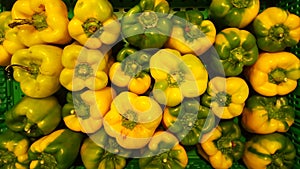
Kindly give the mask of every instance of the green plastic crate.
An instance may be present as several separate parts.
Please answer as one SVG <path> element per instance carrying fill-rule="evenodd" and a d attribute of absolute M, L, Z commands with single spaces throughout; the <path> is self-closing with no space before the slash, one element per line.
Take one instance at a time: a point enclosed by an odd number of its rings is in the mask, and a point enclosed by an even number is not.
<path fill-rule="evenodd" d="M 21 99 L 24 95 L 22 92 L 18 83 L 12 79 L 7 78 L 7 75 L 4 67 L 0 67 L 0 134 L 5 128 L 3 113 L 9 109 Z M 291 139 L 295 146 L 297 151 L 296 162 L 293 168 L 298 169 L 300 168 L 300 81 L 299 79 L 297 88 L 290 94 L 288 96 L 290 100 L 290 104 L 295 107 L 296 113 L 296 117 L 295 122 L 286 135 Z M 212 0 L 168 0 L 172 11 L 195 9 L 197 9 L 205 11 Z M 300 0 L 281 0 L 277 1 L 271 0 L 261 0 L 261 10 L 262 10 L 270 6 L 278 6 L 288 10 L 293 13 L 300 15 Z M 187 168 L 190 169 L 212 169 L 209 163 L 196 153 L 196 147 L 188 147 L 187 150 L 189 161 Z M 139 0 L 110 0 L 114 8 L 114 11 L 117 16 L 121 16 L 125 12 L 139 2 Z M 0 0 L 0 11 L 10 10 L 15 0 Z M 73 8 L 77 0 L 63 0 L 68 7 L 69 11 L 69 19 L 73 16 Z M 126 169 L 134 169 L 138 168 L 138 159 L 129 159 L 127 164 Z M 238 162 L 234 163 L 231 169 L 246 169 L 241 160 Z M 69 169 L 85 169 L 82 164 L 78 156 L 78 161 Z M 288 49 L 295 54 L 300 58 L 300 44 L 296 45 L 298 46 Z"/>

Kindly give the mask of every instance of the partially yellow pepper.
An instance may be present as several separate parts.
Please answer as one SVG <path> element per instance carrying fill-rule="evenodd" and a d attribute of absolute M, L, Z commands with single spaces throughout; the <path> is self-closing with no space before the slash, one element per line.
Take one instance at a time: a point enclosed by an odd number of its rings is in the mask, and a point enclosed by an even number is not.
<path fill-rule="evenodd" d="M 108 0 L 78 0 L 75 5 L 74 10 L 74 15 L 69 24 L 68 27 L 69 32 L 72 38 L 79 42 L 82 46 L 83 45 L 88 48 L 94 48 L 92 49 L 100 48 L 103 44 L 108 45 L 115 43 L 118 39 L 120 35 L 121 29 L 121 25 L 118 20 L 116 16 L 113 12 L 113 8 L 111 4 Z"/>
<path fill-rule="evenodd" d="M 115 95 L 115 91 L 110 87 L 106 87 L 102 89 L 95 91 L 89 90 L 82 92 L 75 92 L 71 93 L 71 92 L 67 94 L 67 103 L 63 106 L 62 111 L 63 120 L 66 126 L 70 129 L 74 131 L 88 133 L 93 133 L 102 127 L 102 123 L 104 115 L 109 111 L 110 105 Z"/>
<path fill-rule="evenodd" d="M 69 21 L 68 16 L 68 12 L 67 8 L 65 4 L 62 0 L 45 0 L 41 1 L 31 0 L 17 0 L 13 5 L 11 10 L 13 22 L 8 26 L 18 28 L 18 37 L 22 43 L 26 46 L 30 46 L 38 44 L 57 44 L 61 45 L 66 44 L 71 41 L 71 38 L 68 31 L 68 25 Z"/>
<path fill-rule="evenodd" d="M 71 44 L 64 47 L 62 57 L 62 63 L 64 67 L 60 75 L 60 82 L 62 86 L 71 91 L 78 91 L 87 88 L 91 90 L 99 90 L 107 86 L 108 82 L 108 74 L 107 76 L 108 71 L 110 55 L 109 53 L 103 53 L 99 50 L 93 49 L 88 49 L 81 45 L 75 44 Z"/>
<path fill-rule="evenodd" d="M 223 119 L 230 119 L 234 117 L 238 116 L 242 113 L 245 103 L 246 99 L 248 98 L 249 92 L 249 88 L 246 82 L 246 81 L 239 77 L 227 77 L 229 78 L 221 77 L 217 77 L 219 76 L 215 77 L 209 81 L 206 93 L 202 96 L 202 103 L 204 106 L 211 107 L 212 112 L 217 116 Z"/>
<path fill-rule="evenodd" d="M 0 66 L 6 66 L 10 64 L 11 57 L 18 49 L 22 49 L 26 47 L 20 42 L 20 41 L 17 36 L 17 28 L 11 28 L 8 26 L 12 19 L 11 16 L 11 12 L 9 11 L 4 11 L 0 13 L 0 57 Z"/>
<path fill-rule="evenodd" d="M 103 125 L 106 133 L 112 137 L 116 138 L 117 142 L 121 147 L 129 149 L 139 149 L 145 147 L 151 139 L 156 129 L 159 125 L 162 119 L 162 110 L 159 104 L 155 100 L 150 97 L 146 96 L 139 96 L 135 93 L 124 91 L 117 95 L 112 102 L 110 110 L 104 117 Z"/>
<path fill-rule="evenodd" d="M 265 52 L 260 54 L 257 61 L 246 71 L 250 83 L 255 91 L 260 94 L 265 96 L 286 95 L 293 91 L 297 86 L 297 81 L 300 77 L 300 60 L 295 54 L 288 52 L 284 51 L 282 52 L 275 52 L 271 53 Z"/>

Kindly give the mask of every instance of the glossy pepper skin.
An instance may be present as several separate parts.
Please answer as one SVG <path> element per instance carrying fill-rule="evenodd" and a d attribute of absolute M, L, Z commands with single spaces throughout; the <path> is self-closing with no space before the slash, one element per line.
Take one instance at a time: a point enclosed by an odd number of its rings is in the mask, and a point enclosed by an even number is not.
<path fill-rule="evenodd" d="M 278 168 L 282 168 L 289 169 L 293 168 L 295 161 L 296 153 L 296 149 L 292 141 L 287 137 L 279 133 L 271 133 L 273 134 L 255 135 L 249 140 L 245 143 L 245 151 L 242 159 L 247 168 L 252 169 L 257 169 Z"/>
<path fill-rule="evenodd" d="M 39 137 L 50 133 L 55 130 L 61 120 L 61 107 L 56 97 L 52 96 L 44 98 L 32 98 L 25 95 L 20 101 L 9 110 L 5 112 L 5 124 L 12 130 L 16 132 L 21 132 L 25 134 L 30 137 Z"/>
<path fill-rule="evenodd" d="M 59 78 L 60 84 L 70 91 L 79 91 L 83 89 L 95 90 L 99 90 L 105 88 L 108 83 L 108 72 L 110 55 L 109 52 L 104 53 L 99 50 L 95 49 L 89 49 L 81 45 L 77 44 L 71 44 L 64 47 L 62 54 L 62 62 L 63 68 L 60 74 Z"/>
<path fill-rule="evenodd" d="M 189 98 L 193 97 L 197 97 L 204 93 L 207 87 L 208 77 L 208 73 L 205 67 L 201 61 L 197 56 L 193 54 L 189 54 L 181 55 L 179 51 L 172 49 L 164 48 L 155 53 L 150 59 L 150 71 L 151 75 L 155 80 L 153 88 L 153 96 L 160 104 L 164 104 L 168 106 L 175 106 L 179 104 L 185 97 Z"/>
<path fill-rule="evenodd" d="M 88 169 L 121 169 L 126 167 L 127 161 L 126 161 L 130 154 L 130 151 L 127 150 L 119 146 L 115 139 L 111 137 L 108 136 L 103 128 L 102 128 L 95 133 L 94 133 L 84 140 L 81 147 L 80 154 L 82 160 L 85 168 Z"/>
<path fill-rule="evenodd" d="M 235 28 L 225 28 L 219 32 L 216 36 L 214 47 L 218 55 L 223 66 L 224 70 L 226 76 L 237 76 L 242 73 L 245 66 L 250 66 L 254 64 L 258 58 L 259 52 L 256 42 L 256 39 L 253 34 L 246 30 Z"/>
<path fill-rule="evenodd" d="M 35 45 L 28 48 L 19 50 L 14 53 L 11 59 L 11 67 L 13 67 L 13 77 L 16 81 L 20 83 L 20 87 L 22 92 L 26 95 L 35 98 L 42 98 L 47 97 L 52 95 L 60 89 L 61 85 L 59 79 L 60 74 L 63 67 L 61 63 L 62 49 L 58 47 L 50 45 Z"/>
<path fill-rule="evenodd" d="M 100 128 L 102 127 L 103 118 L 108 111 L 109 111 L 110 105 L 115 95 L 115 91 L 110 87 L 106 87 L 102 89 L 95 91 L 87 90 L 83 92 L 72 92 L 67 93 L 67 99 L 66 97 L 67 102 L 62 108 L 62 114 L 63 120 L 66 126 L 70 129 L 77 132 L 92 133 L 96 132 Z"/>
<path fill-rule="evenodd" d="M 210 108 L 200 105 L 198 100 L 192 98 L 190 99 L 184 99 L 182 103 L 176 106 L 172 107 L 165 107 L 163 115 L 163 124 L 167 130 L 173 133 L 179 140 L 182 145 L 196 145 L 199 141 L 204 133 L 208 133 L 214 128 L 215 124 L 215 117 L 213 113 L 208 109 Z"/>
<path fill-rule="evenodd" d="M 223 25 L 223 27 L 230 27 L 243 28 L 250 24 L 255 18 L 256 17 L 258 13 L 260 8 L 260 4 L 259 0 L 212 0 L 212 1 L 209 7 L 209 14 L 212 19 L 216 22 Z"/>
<path fill-rule="evenodd" d="M 17 0 L 13 5 L 11 10 L 13 22 L 9 26 L 18 28 L 18 37 L 22 43 L 26 46 L 31 46 L 39 44 L 55 44 L 62 45 L 66 44 L 71 41 L 71 38 L 68 31 L 68 25 L 69 21 L 68 16 L 68 12 L 67 8 L 65 4 L 62 0 L 45 0 L 41 1 L 29 0 Z"/>
<path fill-rule="evenodd" d="M 78 0 L 74 7 L 74 15 L 70 21 L 68 27 L 69 32 L 71 37 L 77 41 L 82 45 L 88 48 L 96 49 L 101 47 L 105 45 L 111 45 L 117 41 L 120 35 L 121 29 L 121 25 L 113 12 L 113 8 L 111 4 L 108 0 Z"/>
<path fill-rule="evenodd" d="M 246 82 L 246 81 L 239 77 L 219 77 L 217 76 L 212 79 L 208 82 L 208 86 L 206 92 L 200 97 L 202 97 L 201 102 L 204 106 L 209 107 L 210 107 L 213 113 L 217 116 L 222 119 L 231 119 L 240 115 L 242 112 L 245 105 L 245 102 L 249 95 L 249 88 Z"/>
<path fill-rule="evenodd" d="M 139 159 L 139 167 L 142 169 L 162 168 L 183 169 L 187 167 L 188 161 L 188 157 L 186 151 L 183 146 L 179 144 L 179 142 L 176 137 L 172 134 L 166 131 L 157 131 L 152 138 L 149 143 L 146 151 L 143 155 L 143 157 Z"/>
<path fill-rule="evenodd" d="M 0 13 L 0 38 L 1 36 L 0 45 L 0 56 L 1 54 L 0 62 L 0 66 L 6 66 L 10 64 L 11 57 L 18 49 L 22 49 L 26 47 L 20 42 L 20 41 L 17 37 L 17 28 L 11 28 L 8 26 L 12 19 L 11 16 L 11 12 L 9 11 L 4 11 Z"/>
<path fill-rule="evenodd" d="M 131 92 L 125 91 L 118 94 L 113 100 L 109 111 L 104 117 L 103 125 L 105 130 L 109 136 L 114 137 L 119 145 L 124 148 L 129 149 L 139 149 L 143 147 L 148 143 L 162 119 L 162 110 L 159 104 L 155 100 L 148 96 L 138 95 Z"/>
<path fill-rule="evenodd" d="M 127 41 L 132 45 L 136 47 L 141 49 L 150 48 L 161 48 L 165 44 L 169 37 L 171 33 L 172 28 L 172 24 L 171 20 L 167 16 L 170 10 L 169 3 L 165 0 L 140 0 L 138 4 L 133 7 L 123 15 L 121 22 L 122 34 Z"/>
<path fill-rule="evenodd" d="M 245 108 L 242 114 L 242 126 L 248 131 L 252 133 L 263 134 L 269 134 L 275 132 L 287 132 L 290 127 L 294 122 L 295 115 L 295 111 L 293 107 L 289 103 L 287 96 L 275 96 L 269 97 L 258 95 L 253 95 L 247 100 Z"/>
<path fill-rule="evenodd" d="M 257 61 L 250 67 L 246 71 L 246 75 L 248 78 L 251 85 L 256 92 L 262 95 L 266 96 L 285 95 L 293 91 L 297 86 L 297 81 L 300 77 L 300 61 L 295 54 L 288 52 L 284 51 L 282 52 L 276 52 L 272 53 L 264 52 L 260 53 Z"/>
<path fill-rule="evenodd" d="M 1 139 L 0 146 L 0 167 L 3 169 L 13 169 L 11 168 L 20 169 L 24 169 L 28 168 L 29 164 L 28 155 L 27 153 L 30 145 L 30 142 L 28 138 L 24 135 L 20 133 L 15 132 L 11 130 L 7 129 L 7 130 L 0 134 L 0 141 Z"/>
<path fill-rule="evenodd" d="M 142 94 L 146 92 L 150 87 L 151 83 L 151 78 L 149 70 L 149 63 L 151 55 L 152 54 L 146 51 L 138 51 L 134 48 L 130 47 L 125 47 L 119 51 L 117 55 L 117 62 L 113 63 L 109 70 L 109 76 L 112 84 L 117 86 L 120 87 L 126 87 L 130 91 L 137 94 Z"/>
<path fill-rule="evenodd" d="M 178 11 L 173 14 L 171 19 L 173 23 L 172 31 L 169 40 L 166 42 L 165 47 L 175 49 L 179 51 L 183 54 L 189 53 L 194 54 L 198 56 L 202 54 L 208 50 L 212 45 L 215 41 L 216 29 L 213 23 L 209 19 L 205 19 L 201 11 L 194 9 L 195 10 L 182 11 Z"/>
<path fill-rule="evenodd" d="M 225 169 L 231 167 L 234 161 L 241 159 L 244 151 L 244 145 L 245 143 L 242 137 L 240 128 L 238 124 L 232 120 L 228 121 L 221 121 L 218 126 L 209 133 L 205 134 L 202 138 L 201 142 L 197 146 L 197 150 L 200 155 L 210 162 L 211 166 L 214 168 L 220 168 Z"/>
<path fill-rule="evenodd" d="M 78 132 L 74 132 L 68 129 L 59 129 L 33 142 L 28 150 L 28 154 L 30 162 L 30 169 L 48 168 L 69 169 L 75 161 L 78 154 L 79 154 L 81 143 L 83 139 L 83 134 Z"/>
<path fill-rule="evenodd" d="M 288 11 L 278 7 L 269 7 L 264 10 L 259 14 L 257 16 L 253 22 L 253 32 L 257 39 L 257 44 L 259 48 L 267 52 L 277 52 L 285 50 L 287 47 L 291 47 L 295 46 L 299 42 L 300 36 L 300 17 L 295 14 L 293 14 Z"/>

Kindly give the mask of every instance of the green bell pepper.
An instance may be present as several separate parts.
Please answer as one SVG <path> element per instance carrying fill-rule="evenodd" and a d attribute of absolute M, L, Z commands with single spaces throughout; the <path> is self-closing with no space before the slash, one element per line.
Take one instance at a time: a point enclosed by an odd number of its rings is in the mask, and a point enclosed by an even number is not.
<path fill-rule="evenodd" d="M 183 146 L 179 144 L 178 139 L 172 134 L 166 131 L 157 131 L 153 136 L 148 145 L 148 146 L 143 155 L 142 158 L 139 158 L 139 167 L 142 169 L 165 168 L 168 169 L 183 169 L 187 167 L 188 161 L 188 157 L 186 151 Z"/>
<path fill-rule="evenodd" d="M 215 125 L 215 118 L 214 113 L 210 112 L 209 108 L 201 105 L 199 103 L 196 99 L 190 98 L 192 99 L 186 99 L 180 104 L 176 106 L 172 107 L 165 107 L 163 115 L 163 124 L 167 129 L 169 131 L 175 134 L 180 141 L 182 145 L 196 145 L 199 141 L 203 134 L 209 132 Z"/>
<path fill-rule="evenodd" d="M 194 9 L 193 10 L 179 11 L 175 12 L 171 19 L 173 23 L 172 33 L 168 41 L 166 42 L 165 47 L 172 48 L 177 50 L 184 54 L 190 53 L 198 56 L 202 54 L 208 50 L 213 44 L 215 42 L 216 30 L 214 23 L 209 20 L 204 18 L 202 11 Z"/>
<path fill-rule="evenodd" d="M 256 39 L 253 34 L 245 30 L 241 30 L 237 28 L 227 28 L 222 30 L 217 34 L 214 46 L 219 56 L 224 69 L 225 75 L 228 76 L 236 76 L 242 73 L 244 66 L 250 66 L 254 64 L 258 58 L 259 52 L 256 42 Z"/>
<path fill-rule="evenodd" d="M 167 17 L 170 11 L 169 7 L 169 3 L 165 0 L 140 0 L 140 2 L 123 15 L 121 22 L 121 28 L 122 33 L 125 38 L 130 44 L 134 46 L 142 49 L 149 48 L 161 48 L 165 43 L 168 39 L 171 33 L 172 28 L 172 24 L 171 20 Z"/>
<path fill-rule="evenodd" d="M 28 149 L 30 145 L 30 142 L 28 138 L 24 135 L 20 133 L 14 132 L 11 130 L 7 129 L 7 130 L 0 134 L 0 168 L 5 169 L 24 169 L 28 168 L 29 164 L 28 155 Z"/>
<path fill-rule="evenodd" d="M 146 51 L 138 51 L 134 48 L 126 46 L 125 47 L 121 49 L 118 53 L 116 58 L 117 62 L 114 62 L 111 66 L 109 72 L 109 76 L 112 84 L 117 86 L 118 87 L 126 87 L 130 91 L 137 94 L 144 94 L 150 88 L 151 84 L 151 79 L 149 69 L 149 63 L 151 55 L 151 53 Z"/>
<path fill-rule="evenodd" d="M 293 14 L 288 11 L 278 7 L 269 7 L 264 10 L 259 14 L 257 16 L 254 20 L 252 25 L 253 29 L 253 32 L 257 39 L 257 44 L 259 48 L 265 51 L 270 52 L 277 52 L 285 50 L 288 47 L 292 47 L 298 44 L 300 37 L 300 17 L 295 14 Z"/>
<path fill-rule="evenodd" d="M 76 159 L 79 154 L 81 143 L 83 139 L 83 134 L 79 132 L 74 132 L 68 129 L 59 129 L 39 139 L 32 143 L 28 151 L 28 156 L 30 161 L 30 169 L 46 168 L 59 169 L 67 169 L 74 163 Z"/>
<path fill-rule="evenodd" d="M 131 151 L 125 149 L 118 145 L 118 144 L 114 138 L 108 136 L 103 128 L 101 128 L 101 129 L 94 133 L 84 140 L 82 145 L 81 148 L 80 154 L 85 168 L 88 169 L 121 169 L 125 167 L 127 162 L 125 158 L 129 157 Z"/>
<path fill-rule="evenodd" d="M 253 95 L 247 99 L 245 108 L 242 114 L 242 126 L 249 132 L 260 134 L 269 134 L 275 132 L 287 132 L 290 127 L 294 122 L 295 116 L 295 109 L 289 103 L 287 96 L 275 96 L 269 97 L 258 95 Z"/>
<path fill-rule="evenodd" d="M 232 27 L 243 28 L 250 24 L 255 18 L 259 12 L 260 6 L 260 1 L 258 0 L 212 0 L 212 1 L 209 7 L 209 14 L 213 21 L 219 24 L 218 26 L 227 27 Z"/>
<path fill-rule="evenodd" d="M 221 121 L 218 126 L 209 133 L 205 134 L 199 144 L 197 144 L 197 152 L 203 157 L 210 162 L 211 166 L 215 168 L 230 168 L 234 161 L 241 159 L 244 151 L 244 145 L 245 143 L 242 136 L 240 128 L 236 121 L 232 120 L 225 121 Z"/>
<path fill-rule="evenodd" d="M 25 133 L 28 137 L 39 137 L 50 133 L 57 127 L 61 120 L 61 106 L 58 101 L 56 97 L 51 96 L 44 98 L 32 98 L 25 95 L 19 102 L 10 109 L 4 113 L 5 117 L 5 124 L 12 130 L 17 132 L 21 132 Z"/>
<path fill-rule="evenodd" d="M 273 169 L 278 168 L 289 169 L 293 168 L 295 162 L 296 154 L 296 149 L 292 141 L 287 137 L 279 133 L 273 133 L 271 134 L 257 135 L 253 136 L 250 140 L 245 143 L 245 151 L 242 159 L 244 163 L 248 169 L 264 169 L 268 168 Z"/>

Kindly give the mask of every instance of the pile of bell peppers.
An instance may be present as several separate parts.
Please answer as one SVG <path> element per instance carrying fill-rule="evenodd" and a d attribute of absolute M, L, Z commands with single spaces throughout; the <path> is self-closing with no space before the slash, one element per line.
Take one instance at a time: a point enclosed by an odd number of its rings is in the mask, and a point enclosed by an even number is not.
<path fill-rule="evenodd" d="M 235 163 L 242 164 L 250 169 L 279 168 L 292 168 L 298 155 L 292 140 L 286 134 L 296 121 L 296 110 L 289 102 L 289 95 L 297 88 L 300 77 L 300 55 L 291 52 L 290 48 L 298 48 L 300 37 L 300 16 L 273 5 L 262 9 L 260 0 L 212 0 L 206 9 L 173 10 L 171 1 L 163 0 L 141 0 L 122 13 L 116 13 L 113 4 L 108 0 L 78 0 L 72 3 L 67 0 L 15 0 L 10 10 L 0 12 L 0 66 L 4 67 L 9 80 L 13 80 L 19 83 L 23 97 L 3 113 L 5 128 L 0 131 L 0 168 L 35 169 L 41 168 L 66 169 L 79 166 L 89 169 L 124 169 L 135 159 L 139 168 L 182 168 L 194 167 L 189 162 L 189 151 L 196 151 L 196 159 L 206 161 L 212 168 L 223 169 L 231 168 Z"/>

